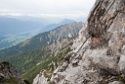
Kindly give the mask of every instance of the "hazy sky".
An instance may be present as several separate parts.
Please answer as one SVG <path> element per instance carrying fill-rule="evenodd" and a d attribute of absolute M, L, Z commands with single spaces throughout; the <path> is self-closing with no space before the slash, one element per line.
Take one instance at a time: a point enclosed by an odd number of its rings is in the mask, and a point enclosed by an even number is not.
<path fill-rule="evenodd" d="M 68 18 L 85 17 L 87 16 L 91 8 L 94 4 L 95 0 L 0 0 L 0 15 L 7 15 L 20 16 L 24 15 L 25 17 L 25 15 L 30 16 L 36 16 L 41 17 L 39 16 L 46 17 L 63 17 Z"/>

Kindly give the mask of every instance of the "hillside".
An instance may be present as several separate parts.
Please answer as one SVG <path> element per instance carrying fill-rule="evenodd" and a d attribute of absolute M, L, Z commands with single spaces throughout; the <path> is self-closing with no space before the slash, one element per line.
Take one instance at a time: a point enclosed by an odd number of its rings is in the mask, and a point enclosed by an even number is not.
<path fill-rule="evenodd" d="M 37 21 L 36 21 L 35 17 L 33 21 L 33 19 L 29 20 L 31 18 L 26 17 L 24 18 L 28 18 L 27 20 L 23 19 L 22 20 L 18 18 L 12 17 L 0 16 L 0 49 L 2 49 L 6 48 L 11 47 L 18 44 L 18 43 L 22 42 L 27 39 L 37 34 L 38 34 L 38 32 L 46 26 L 48 25 L 48 24 L 45 19 L 41 19 Z"/>
<path fill-rule="evenodd" d="M 34 32 L 25 33 L 14 35 L 2 36 L 0 39 L 0 49 L 3 49 L 14 46 L 32 37 L 36 35 L 37 33 L 38 35 L 38 31 L 32 31 Z"/>
<path fill-rule="evenodd" d="M 35 57 L 35 61 L 34 61 L 31 63 L 30 64 L 34 63 L 35 64 L 31 66 L 33 67 L 27 69 L 23 75 L 23 77 L 26 81 L 27 80 L 32 83 L 34 78 L 35 78 L 37 74 L 42 70 L 40 69 L 45 70 L 47 69 L 47 73 L 48 72 L 50 73 L 46 75 L 49 77 L 50 77 L 54 69 L 61 64 L 63 60 L 63 56 L 67 54 L 67 52 L 71 51 L 70 45 L 72 44 L 72 40 L 69 41 L 69 40 L 64 39 L 63 41 L 55 44 L 50 45 L 45 48 L 44 49 L 44 53 L 43 51 L 40 55 L 40 51 L 36 52 L 36 56 L 35 54 L 34 57 L 30 57 L 32 56 L 29 57 L 34 59 Z M 43 50 L 42 48 L 41 50 Z M 38 55 L 39 53 L 39 57 Z"/>
<path fill-rule="evenodd" d="M 42 69 L 40 68 L 46 69 L 47 67 L 50 68 L 47 66 L 53 62 L 57 62 L 58 60 L 60 64 L 61 62 L 63 57 L 62 56 L 66 54 L 70 51 L 70 45 L 72 44 L 72 40 L 74 39 L 67 40 L 69 39 L 64 39 L 60 42 L 54 43 L 45 47 L 39 49 L 34 51 L 30 51 L 26 53 L 19 54 L 7 57 L 2 60 L 4 60 L 8 61 L 18 68 L 20 71 L 21 72 L 23 73 L 23 78 L 31 82 L 32 82 L 35 77 L 39 72 Z"/>
<path fill-rule="evenodd" d="M 125 0 L 96 0 L 94 7 L 89 16 L 85 26 L 83 27 L 79 33 L 79 35 L 73 43 L 71 50 L 68 54 L 63 56 L 64 58 L 63 63 L 59 66 L 52 72 L 51 76 L 47 76 L 45 75 L 50 73 L 46 71 L 48 70 L 41 70 L 34 80 L 33 84 L 125 84 Z"/>
<path fill-rule="evenodd" d="M 72 23 L 60 26 L 61 27 L 58 27 L 55 29 L 51 31 L 39 34 L 30 39 L 27 40 L 13 47 L 6 49 L 0 51 L 1 55 L 0 53 L 0 58 L 4 58 L 9 56 L 18 54 L 23 53 L 30 51 L 33 51 L 43 47 L 44 46 L 51 44 L 55 42 L 61 41 L 62 39 L 67 38 L 69 39 L 75 37 L 80 29 L 81 29 L 83 24 L 82 22 L 76 23 L 77 22 L 73 23 Z"/>
<path fill-rule="evenodd" d="M 68 24 L 60 26 L 55 29 L 48 32 L 43 33 L 39 34 L 28 40 L 8 49 L 2 50 L 0 52 L 1 57 L 0 61 L 8 61 L 19 69 L 23 74 L 23 78 L 29 81 L 30 82 L 32 82 L 35 77 L 39 72 L 41 68 L 45 69 L 50 67 L 47 66 L 53 62 L 63 61 L 62 60 L 62 56 L 66 54 L 70 51 L 70 46 L 72 43 L 73 39 L 77 36 L 79 31 L 82 27 L 83 23 L 82 22 L 76 23 L 77 22 L 69 24 Z M 57 66 L 60 64 L 56 64 Z M 21 51 L 22 49 L 22 53 Z M 19 51 L 21 52 L 18 52 Z M 35 72 L 32 72 L 33 71 Z"/>
<path fill-rule="evenodd" d="M 46 19 L 42 18 L 35 17 L 31 17 L 25 16 L 26 17 L 21 16 L 15 17 L 17 16 L 13 17 L 15 16 L 11 17 L 13 16 L 0 16 L 0 31 L 1 29 L 0 34 L 0 49 L 2 49 L 14 46 L 24 41 L 25 40 L 30 38 L 39 33 L 47 32 L 56 28 L 59 26 L 64 25 L 66 24 L 76 22 L 74 21 L 69 19 L 65 19 L 57 23 L 53 21 L 53 22 L 50 21 Z"/>

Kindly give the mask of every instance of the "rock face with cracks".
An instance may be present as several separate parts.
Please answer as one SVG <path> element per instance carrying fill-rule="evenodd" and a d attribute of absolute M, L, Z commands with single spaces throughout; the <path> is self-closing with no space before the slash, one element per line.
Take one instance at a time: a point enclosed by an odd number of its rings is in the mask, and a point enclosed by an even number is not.
<path fill-rule="evenodd" d="M 22 79 L 20 73 L 16 70 L 17 69 L 10 64 L 11 63 L 5 62 L 0 62 L 0 84 L 26 84 Z"/>
<path fill-rule="evenodd" d="M 68 65 L 62 70 L 64 71 L 60 71 L 60 66 L 62 69 L 63 65 L 59 66 L 54 72 L 54 73 L 51 78 L 51 80 L 52 84 L 125 84 L 125 0 L 97 0 L 88 18 L 87 22 L 83 27 L 79 33 L 79 35 L 74 42 L 72 46 L 73 51 L 69 52 L 64 58 L 65 59 L 64 63 L 68 63 Z"/>

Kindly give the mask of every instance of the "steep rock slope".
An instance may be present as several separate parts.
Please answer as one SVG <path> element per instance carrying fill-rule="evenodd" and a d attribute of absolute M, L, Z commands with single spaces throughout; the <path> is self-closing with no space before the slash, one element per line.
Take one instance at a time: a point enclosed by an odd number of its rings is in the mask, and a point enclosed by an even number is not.
<path fill-rule="evenodd" d="M 78 37 L 74 42 L 72 46 L 74 50 L 68 53 L 64 58 L 65 60 L 62 65 L 57 68 L 54 72 L 52 77 L 51 78 L 51 83 L 54 84 L 124 84 L 125 82 L 125 0 L 97 0 L 93 9 L 91 12 L 87 22 L 80 32 Z M 36 84 L 43 84 L 41 83 L 33 83 Z M 63 66 L 67 63 L 66 67 Z M 45 84 L 49 83 L 47 82 L 47 80 Z"/>
<path fill-rule="evenodd" d="M 0 84 L 25 84 L 25 83 L 21 78 L 20 74 L 12 65 L 7 62 L 3 62 L 1 63 L 0 64 Z"/>

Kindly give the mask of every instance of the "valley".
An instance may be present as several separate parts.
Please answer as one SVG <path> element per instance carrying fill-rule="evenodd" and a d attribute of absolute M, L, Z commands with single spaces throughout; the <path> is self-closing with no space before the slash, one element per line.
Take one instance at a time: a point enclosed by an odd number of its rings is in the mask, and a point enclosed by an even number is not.
<path fill-rule="evenodd" d="M 46 32 L 54 29 L 58 27 L 59 26 L 64 25 L 66 24 L 75 22 L 74 20 L 66 19 L 64 19 L 58 22 L 56 21 L 50 22 L 52 21 L 43 18 L 31 17 L 15 17 L 5 16 L 7 17 L 3 16 L 5 17 L 0 16 L 0 31 L 1 29 L 0 34 L 0 49 L 3 49 L 14 46 L 28 39 L 29 39 L 34 36 L 40 33 Z"/>
<path fill-rule="evenodd" d="M 27 33 L 15 35 L 11 35 L 3 36 L 0 38 L 0 49 L 3 49 L 14 46 L 28 39 L 29 39 L 35 35 L 38 34 L 38 31 L 34 31 L 34 32 Z"/>

